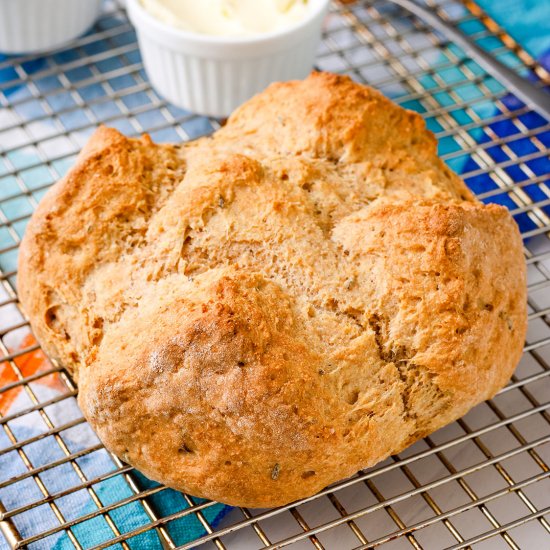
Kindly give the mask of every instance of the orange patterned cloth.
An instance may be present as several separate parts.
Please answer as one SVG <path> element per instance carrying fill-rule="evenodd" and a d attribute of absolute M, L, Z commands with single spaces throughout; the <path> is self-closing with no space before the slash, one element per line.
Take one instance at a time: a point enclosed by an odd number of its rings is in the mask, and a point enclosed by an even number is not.
<path fill-rule="evenodd" d="M 28 333 L 22 340 L 18 349 L 9 349 L 10 353 L 14 353 L 21 350 L 30 349 L 27 353 L 20 355 L 13 359 L 14 367 L 11 363 L 6 361 L 0 364 L 0 390 L 4 387 L 18 380 L 22 377 L 26 378 L 42 371 L 46 371 L 52 368 L 52 365 L 44 353 L 40 348 L 35 349 L 37 345 L 37 341 L 31 333 Z M 20 385 L 8 390 L 0 393 L 0 415 L 6 415 L 11 406 L 19 394 L 24 388 Z M 66 387 L 61 380 L 58 373 L 52 373 L 36 380 L 36 384 L 41 384 L 60 392 L 66 391 Z"/>

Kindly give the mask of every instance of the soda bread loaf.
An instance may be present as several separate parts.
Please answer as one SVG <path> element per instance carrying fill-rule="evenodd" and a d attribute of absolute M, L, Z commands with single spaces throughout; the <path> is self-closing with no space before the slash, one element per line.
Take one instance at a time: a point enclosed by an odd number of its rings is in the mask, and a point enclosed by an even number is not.
<path fill-rule="evenodd" d="M 155 145 L 148 136 L 131 140 L 112 129 L 98 128 L 71 170 L 44 198 L 29 224 L 20 252 L 19 296 L 38 339 L 50 356 L 66 366 L 78 381 L 80 408 L 107 448 L 154 480 L 198 496 L 251 507 L 280 505 L 312 494 L 331 483 L 379 461 L 464 414 L 476 404 L 494 395 L 508 381 L 520 356 L 526 328 L 526 286 L 521 237 L 506 208 L 478 203 L 464 184 L 436 155 L 436 142 L 419 115 L 396 106 L 378 92 L 342 76 L 314 72 L 307 80 L 275 84 L 242 106 L 215 135 L 180 145 Z"/>

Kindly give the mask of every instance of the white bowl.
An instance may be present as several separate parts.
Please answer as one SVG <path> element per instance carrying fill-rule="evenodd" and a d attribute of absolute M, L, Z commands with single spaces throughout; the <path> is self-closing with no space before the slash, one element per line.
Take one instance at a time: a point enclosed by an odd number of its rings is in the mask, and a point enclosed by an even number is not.
<path fill-rule="evenodd" d="M 282 30 L 253 36 L 241 37 L 222 37 L 185 31 L 168 25 L 158 20 L 144 9 L 140 0 L 127 0 L 129 17 L 136 28 L 139 45 L 146 71 L 153 86 L 159 93 L 172 103 L 187 110 L 214 117 L 227 117 L 234 109 L 272 82 L 305 78 L 312 69 L 321 35 L 322 23 L 328 8 L 329 0 L 310 0 L 311 4 L 308 12 L 304 19 Z"/>
<path fill-rule="evenodd" d="M 9 54 L 18 53 L 37 53 L 47 51 L 62 46 L 85 32 L 94 22 L 100 13 L 102 0 L 0 0 L 0 52 Z"/>

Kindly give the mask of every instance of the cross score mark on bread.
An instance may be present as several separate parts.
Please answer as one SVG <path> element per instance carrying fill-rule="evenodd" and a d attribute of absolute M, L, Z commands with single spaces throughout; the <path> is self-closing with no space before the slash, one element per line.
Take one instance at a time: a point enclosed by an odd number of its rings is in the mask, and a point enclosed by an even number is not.
<path fill-rule="evenodd" d="M 195 495 L 250 507 L 279 505 L 303 497 L 375 463 L 466 413 L 472 406 L 494 395 L 508 380 L 520 356 L 526 327 L 525 269 L 519 232 L 506 208 L 478 203 L 464 184 L 436 155 L 436 142 L 419 115 L 400 108 L 375 91 L 341 76 L 314 72 L 307 80 L 273 85 L 241 107 L 215 135 L 181 145 L 155 145 L 148 136 L 129 140 L 111 128 L 98 128 L 69 174 L 49 191 L 32 218 L 21 248 L 19 286 L 21 301 L 45 350 L 69 369 L 78 381 L 82 411 L 108 448 L 152 478 Z"/>

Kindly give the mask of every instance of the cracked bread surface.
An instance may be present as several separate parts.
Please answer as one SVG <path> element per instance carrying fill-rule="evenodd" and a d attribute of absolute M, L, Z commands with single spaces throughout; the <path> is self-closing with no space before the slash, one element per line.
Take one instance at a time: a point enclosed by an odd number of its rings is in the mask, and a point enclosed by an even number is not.
<path fill-rule="evenodd" d="M 506 208 L 478 203 L 461 180 L 436 155 L 436 142 L 419 115 L 398 107 L 375 90 L 334 74 L 314 73 L 305 80 L 275 84 L 239 108 L 214 135 L 181 145 L 157 145 L 147 136 L 130 140 L 111 128 L 99 128 L 82 151 L 72 171 L 48 192 L 33 216 L 21 246 L 18 283 L 21 302 L 44 349 L 72 372 L 79 384 L 79 405 L 107 448 L 151 478 L 194 495 L 252 508 L 279 505 L 304 497 L 381 460 L 466 413 L 474 405 L 494 395 L 508 381 L 521 354 L 526 327 L 526 283 L 521 237 Z"/>

